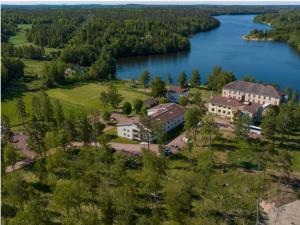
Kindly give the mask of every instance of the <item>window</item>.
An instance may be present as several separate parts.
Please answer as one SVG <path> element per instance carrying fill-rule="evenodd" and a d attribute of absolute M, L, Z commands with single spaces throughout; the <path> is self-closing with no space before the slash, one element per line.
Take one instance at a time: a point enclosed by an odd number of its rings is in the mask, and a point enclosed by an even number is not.
<path fill-rule="evenodd" d="M 221 113 L 221 110 L 219 108 L 218 113 Z"/>
<path fill-rule="evenodd" d="M 226 112 L 227 111 L 223 110 L 223 114 L 226 114 Z"/>
<path fill-rule="evenodd" d="M 228 111 L 227 114 L 230 115 L 230 111 Z"/>
<path fill-rule="evenodd" d="M 215 109 L 213 108 L 210 109 L 213 111 L 215 111 Z"/>

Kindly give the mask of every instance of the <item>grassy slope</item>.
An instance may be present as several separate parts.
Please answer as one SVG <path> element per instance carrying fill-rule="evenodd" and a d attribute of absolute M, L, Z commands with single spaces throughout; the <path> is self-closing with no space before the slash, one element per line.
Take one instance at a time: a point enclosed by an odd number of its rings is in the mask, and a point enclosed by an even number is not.
<path fill-rule="evenodd" d="M 82 83 L 62 88 L 57 88 L 48 90 L 47 92 L 50 97 L 60 100 L 61 103 L 65 112 L 70 110 L 78 112 L 82 111 L 86 111 L 91 109 L 95 109 L 102 110 L 99 100 L 100 92 L 107 90 L 108 86 L 108 82 L 101 82 L 97 83 Z M 119 92 L 121 93 L 124 98 L 124 101 L 132 101 L 137 98 L 144 99 L 148 97 L 145 93 L 137 92 L 134 89 L 130 89 L 125 86 L 123 81 L 117 81 L 112 83 L 118 87 Z M 17 125 L 19 122 L 16 106 L 16 97 L 2 102 L 2 114 L 7 115 L 10 119 L 12 125 Z M 26 92 L 22 97 L 26 105 L 26 110 L 31 114 L 31 102 L 32 96 L 36 93 L 30 92 Z"/>

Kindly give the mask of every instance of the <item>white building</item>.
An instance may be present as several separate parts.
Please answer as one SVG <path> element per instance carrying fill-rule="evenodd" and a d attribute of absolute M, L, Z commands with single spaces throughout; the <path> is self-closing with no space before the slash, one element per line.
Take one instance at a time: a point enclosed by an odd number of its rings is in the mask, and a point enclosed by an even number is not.
<path fill-rule="evenodd" d="M 148 141 L 148 139 L 152 142 L 155 138 L 155 131 L 151 131 L 154 129 L 161 129 L 166 132 L 167 132 L 180 125 L 184 122 L 184 108 L 174 103 L 169 103 L 158 105 L 146 111 L 148 116 L 147 120 L 134 123 L 127 123 L 117 124 L 117 128 L 118 136 L 126 138 L 133 140 L 142 141 Z"/>
<path fill-rule="evenodd" d="M 284 97 L 284 93 L 279 90 L 271 85 L 267 85 L 256 83 L 241 81 L 234 81 L 232 82 L 227 84 L 223 87 L 222 96 L 229 98 L 232 98 L 242 102 L 251 102 L 260 104 L 265 105 L 265 104 L 278 105 L 285 99 Z"/>

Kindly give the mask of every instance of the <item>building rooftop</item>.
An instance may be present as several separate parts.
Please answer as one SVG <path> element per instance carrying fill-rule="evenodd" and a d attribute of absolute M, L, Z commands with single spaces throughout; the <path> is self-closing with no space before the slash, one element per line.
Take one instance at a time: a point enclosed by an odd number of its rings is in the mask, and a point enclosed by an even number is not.
<path fill-rule="evenodd" d="M 233 90 L 242 92 L 251 93 L 259 95 L 272 97 L 277 98 L 281 97 L 283 94 L 281 91 L 274 87 L 270 85 L 266 85 L 258 83 L 255 83 L 243 81 L 234 81 L 232 82 L 227 84 L 222 88 L 228 90 Z"/>
<path fill-rule="evenodd" d="M 150 107 L 158 104 L 158 100 L 155 98 L 149 98 L 145 100 L 144 99 L 143 103 L 145 106 L 149 106 Z"/>
<path fill-rule="evenodd" d="M 173 103 L 168 103 L 164 104 L 161 104 L 154 107 L 148 110 L 148 114 L 150 119 L 151 119 L 151 122 L 157 122 L 163 124 L 173 120 L 181 115 L 185 114 L 184 113 L 184 108 L 181 106 L 177 104 Z M 151 111 L 150 115 L 149 112 L 149 111 Z"/>
<path fill-rule="evenodd" d="M 188 91 L 188 89 L 179 87 L 180 86 L 171 86 L 167 87 L 167 90 L 170 91 L 180 94 L 182 94 Z"/>
<path fill-rule="evenodd" d="M 252 114 L 256 112 L 260 106 L 260 104 L 256 103 L 246 103 L 244 104 L 236 100 L 236 99 L 224 97 L 222 96 L 212 96 L 209 101 L 210 103 L 232 108 L 236 110 L 245 111 L 252 113 Z"/>

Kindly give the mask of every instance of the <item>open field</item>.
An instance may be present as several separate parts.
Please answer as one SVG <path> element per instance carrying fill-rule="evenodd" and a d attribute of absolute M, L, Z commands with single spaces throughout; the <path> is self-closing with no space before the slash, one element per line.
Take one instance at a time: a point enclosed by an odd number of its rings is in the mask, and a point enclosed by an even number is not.
<path fill-rule="evenodd" d="M 49 61 L 35 60 L 22 58 L 22 60 L 25 66 L 25 72 L 24 70 L 25 75 L 38 75 L 38 76 L 42 75 L 45 63 Z"/>
<path fill-rule="evenodd" d="M 109 86 L 109 82 L 98 82 L 96 83 L 81 83 L 60 88 L 50 89 L 46 91 L 51 98 L 60 100 L 63 107 L 64 112 L 73 111 L 80 112 L 89 110 L 94 109 L 103 110 L 99 100 L 100 92 L 106 91 Z M 120 94 L 124 97 L 124 101 L 132 101 L 137 98 L 145 99 L 149 96 L 146 94 L 141 92 L 137 92 L 133 89 L 129 89 L 124 85 L 124 81 L 114 81 L 113 84 L 117 87 Z M 19 123 L 16 106 L 16 98 L 12 98 L 4 101 L 2 101 L 2 114 L 7 115 L 10 119 L 11 123 L 13 126 Z M 32 96 L 37 93 L 33 92 L 26 92 L 21 95 L 26 105 L 26 109 L 29 114 L 32 112 L 31 103 Z"/>
<path fill-rule="evenodd" d="M 26 37 L 26 31 L 27 29 L 31 29 L 32 25 L 33 24 L 19 24 L 18 26 L 19 30 L 16 34 L 16 35 L 10 37 L 8 41 L 8 42 L 13 44 L 18 47 L 19 46 L 28 45 L 32 45 L 36 46 L 35 44 L 28 41 Z M 52 51 L 58 50 L 60 49 L 45 47 L 45 53 L 48 54 Z"/>

